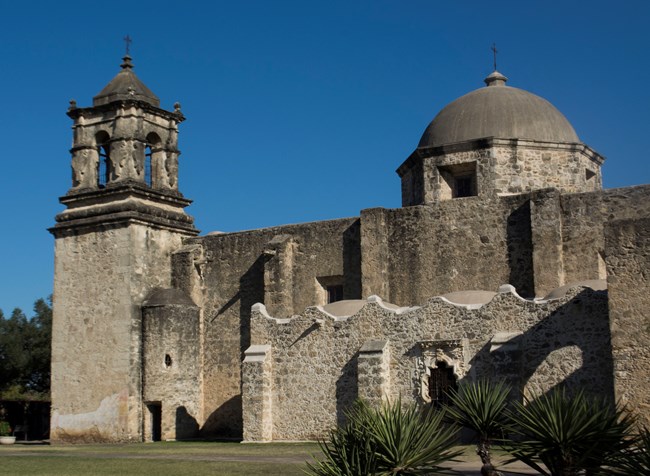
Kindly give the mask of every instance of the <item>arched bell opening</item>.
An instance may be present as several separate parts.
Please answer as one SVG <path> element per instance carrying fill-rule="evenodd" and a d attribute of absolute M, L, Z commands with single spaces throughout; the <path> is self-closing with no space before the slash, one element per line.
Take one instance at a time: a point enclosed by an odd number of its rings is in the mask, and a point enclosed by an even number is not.
<path fill-rule="evenodd" d="M 95 136 L 95 142 L 98 154 L 97 171 L 97 185 L 99 188 L 103 188 L 111 181 L 112 167 L 110 157 L 110 137 L 108 133 L 104 131 L 100 131 Z"/>
<path fill-rule="evenodd" d="M 144 180 L 147 185 L 154 188 L 162 188 L 164 181 L 164 156 L 165 152 L 162 148 L 162 141 L 159 135 L 154 132 L 150 132 L 146 137 L 144 172 Z"/>

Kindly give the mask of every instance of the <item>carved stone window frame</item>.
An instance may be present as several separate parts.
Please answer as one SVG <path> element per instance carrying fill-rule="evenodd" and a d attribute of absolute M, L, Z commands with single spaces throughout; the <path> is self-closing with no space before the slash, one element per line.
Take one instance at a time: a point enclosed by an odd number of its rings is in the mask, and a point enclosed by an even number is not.
<path fill-rule="evenodd" d="M 418 399 L 425 403 L 431 403 L 431 399 L 429 395 L 429 380 L 431 376 L 431 370 L 438 367 L 438 362 L 444 362 L 449 368 L 453 369 L 453 373 L 458 382 L 465 377 L 469 370 L 469 340 L 465 338 L 460 339 L 432 340 L 418 342 L 417 345 L 419 352 L 415 360 L 415 369 L 414 382 Z"/>

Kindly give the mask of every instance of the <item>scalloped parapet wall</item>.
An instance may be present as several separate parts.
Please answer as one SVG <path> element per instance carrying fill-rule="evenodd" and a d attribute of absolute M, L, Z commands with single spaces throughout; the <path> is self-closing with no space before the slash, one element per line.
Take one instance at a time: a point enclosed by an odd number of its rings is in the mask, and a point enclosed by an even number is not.
<path fill-rule="evenodd" d="M 573 287 L 559 299 L 529 301 L 520 297 L 512 286 L 503 285 L 489 302 L 481 305 L 454 303 L 443 297 L 435 297 L 418 307 L 397 307 L 385 302 L 379 296 L 371 296 L 350 316 L 337 316 L 327 312 L 324 306 L 308 307 L 303 313 L 287 318 L 273 318 L 262 304 L 254 304 L 251 315 L 251 346 L 269 345 L 264 376 L 243 374 L 244 381 L 269 382 L 264 387 L 265 403 L 244 400 L 244 408 L 259 408 L 266 425 L 264 433 L 285 440 L 309 440 L 324 437 L 327 429 L 341 422 L 346 409 L 361 395 L 379 401 L 384 398 L 424 404 L 430 402 L 429 382 L 436 368 L 449 368 L 457 379 L 493 376 L 505 381 L 524 394 L 539 394 L 561 383 L 579 386 L 602 395 L 611 395 L 613 391 L 611 354 L 602 351 L 610 346 L 607 293 L 583 287 Z"/>
<path fill-rule="evenodd" d="M 288 324 L 301 317 L 309 316 L 321 324 L 326 319 L 336 322 L 344 322 L 362 312 L 369 305 L 375 305 L 388 312 L 399 316 L 419 311 L 423 306 L 406 306 L 400 307 L 385 301 L 379 296 L 371 295 L 365 300 L 349 301 L 357 305 L 350 306 L 355 311 L 348 314 L 337 314 L 327 311 L 328 305 L 309 306 L 301 315 L 295 315 L 288 318 L 282 318 L 271 316 L 264 304 L 260 303 L 254 304 L 251 309 L 254 314 L 258 314 L 278 324 Z M 445 295 L 432 297 L 428 302 L 437 301 L 443 302 L 455 307 L 468 310 L 477 310 L 489 305 L 501 295 L 510 295 L 516 300 L 523 304 L 529 304 L 542 305 L 564 299 L 568 296 L 576 296 L 583 288 L 597 292 L 606 291 L 606 280 L 594 281 L 572 284 L 563 286 L 551 292 L 547 297 L 530 300 L 522 297 L 518 294 L 514 286 L 507 284 L 500 286 L 497 293 L 493 293 L 486 291 L 469 291 L 464 293 L 480 293 L 484 295 L 492 294 L 492 298 L 484 302 L 466 303 L 454 302 Z M 322 317 L 313 317 L 313 315 L 320 313 Z M 464 292 L 457 292 L 452 294 L 460 295 Z"/>

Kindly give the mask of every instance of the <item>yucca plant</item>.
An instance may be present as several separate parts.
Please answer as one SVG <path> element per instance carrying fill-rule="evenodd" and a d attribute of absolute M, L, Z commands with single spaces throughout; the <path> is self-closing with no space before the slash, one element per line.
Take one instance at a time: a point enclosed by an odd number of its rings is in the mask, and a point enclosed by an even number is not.
<path fill-rule="evenodd" d="M 328 441 L 320 444 L 324 454 L 324 459 L 308 465 L 307 474 L 315 476 L 360 476 L 369 475 L 404 476 L 453 474 L 452 470 L 445 465 L 460 455 L 461 451 L 452 449 L 456 443 L 457 427 L 444 424 L 442 413 L 430 409 L 422 413 L 413 405 L 403 408 L 399 400 L 393 403 L 386 403 L 376 410 L 363 403 L 357 403 L 348 415 L 348 423 L 332 432 Z"/>
<path fill-rule="evenodd" d="M 315 476 L 370 476 L 374 474 L 376 469 L 375 448 L 370 436 L 369 427 L 366 421 L 371 415 L 370 410 L 364 402 L 358 400 L 346 414 L 347 420 L 346 424 L 330 431 L 329 441 L 319 441 L 319 446 L 324 458 L 307 464 L 308 469 L 304 473 Z"/>
<path fill-rule="evenodd" d="M 620 453 L 618 457 L 615 457 L 609 462 L 604 474 L 608 474 L 620 476 L 631 476 L 646 475 L 650 474 L 650 429 L 646 428 L 642 428 L 633 446 Z"/>
<path fill-rule="evenodd" d="M 486 380 L 482 380 L 475 382 L 463 384 L 458 390 L 453 390 L 449 393 L 450 403 L 445 409 L 448 416 L 458 424 L 473 431 L 476 439 L 476 452 L 482 463 L 481 474 L 487 476 L 495 476 L 499 475 L 492 462 L 491 455 L 491 446 L 494 440 L 502 438 L 507 421 L 506 410 L 510 388 L 502 382 L 493 382 Z"/>
<path fill-rule="evenodd" d="M 604 466 L 613 465 L 622 452 L 629 450 L 634 443 L 634 418 L 620 407 L 600 398 L 586 396 L 582 390 L 571 397 L 563 388 L 531 400 L 526 398 L 525 404 L 517 403 L 515 410 L 508 413 L 514 424 L 511 429 L 521 438 L 504 445 L 505 449 L 516 459 L 521 461 L 543 475 L 550 476 L 573 476 L 581 474 L 591 475 L 602 474 Z"/>

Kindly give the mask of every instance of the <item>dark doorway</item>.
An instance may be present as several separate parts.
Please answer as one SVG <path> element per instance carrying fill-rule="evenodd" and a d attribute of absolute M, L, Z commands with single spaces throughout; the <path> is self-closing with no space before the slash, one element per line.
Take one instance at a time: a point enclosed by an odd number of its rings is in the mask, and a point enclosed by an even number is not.
<path fill-rule="evenodd" d="M 147 404 L 150 415 L 150 422 L 151 426 L 150 441 L 161 441 L 162 414 L 162 407 L 161 403 L 151 403 Z"/>
<path fill-rule="evenodd" d="M 438 361 L 435 368 L 430 369 L 429 390 L 429 394 L 433 406 L 439 407 L 449 403 L 448 393 L 453 390 L 457 390 L 457 383 L 456 378 L 453 372 L 453 367 L 449 366 L 444 362 Z"/>

